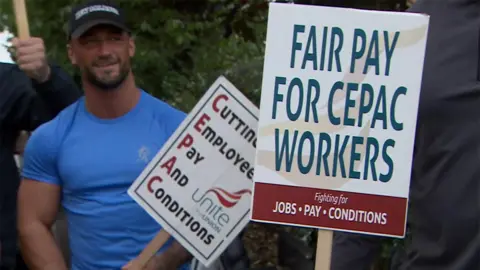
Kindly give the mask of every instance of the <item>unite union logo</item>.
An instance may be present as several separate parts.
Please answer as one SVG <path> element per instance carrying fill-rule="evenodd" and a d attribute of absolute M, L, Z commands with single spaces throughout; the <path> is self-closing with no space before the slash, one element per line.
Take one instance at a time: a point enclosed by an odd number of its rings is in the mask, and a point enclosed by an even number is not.
<path fill-rule="evenodd" d="M 222 205 L 227 208 L 231 208 L 237 204 L 245 194 L 250 194 L 251 196 L 251 191 L 248 189 L 244 189 L 231 193 L 223 189 L 218 187 L 215 187 L 210 189 L 204 194 L 212 193 L 214 194 Z"/>
<path fill-rule="evenodd" d="M 244 195 L 249 194 L 251 195 L 251 189 L 243 189 L 233 192 L 226 191 L 225 189 L 218 187 L 212 187 L 202 194 L 198 188 L 192 195 L 192 200 L 197 203 L 197 212 L 201 217 L 212 229 L 218 233 L 220 233 L 224 227 L 231 223 L 233 224 L 237 221 L 231 219 L 238 219 L 235 215 L 231 216 L 226 209 L 230 209 L 237 205 L 242 199 Z"/>

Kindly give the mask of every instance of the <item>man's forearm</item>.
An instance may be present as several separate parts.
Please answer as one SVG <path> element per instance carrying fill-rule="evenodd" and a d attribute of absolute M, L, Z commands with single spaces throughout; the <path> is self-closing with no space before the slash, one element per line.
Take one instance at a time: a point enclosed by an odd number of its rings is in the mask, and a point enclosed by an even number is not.
<path fill-rule="evenodd" d="M 192 255 L 179 243 L 175 240 L 170 247 L 163 252 L 157 256 L 158 261 L 161 266 L 160 269 L 172 270 L 180 268 L 184 264 L 188 262 L 192 259 Z"/>
<path fill-rule="evenodd" d="M 58 66 L 54 65 L 50 65 L 50 74 L 48 80 L 44 82 L 40 83 L 35 83 L 33 84 L 36 91 L 49 107 L 53 115 L 55 115 L 68 106 L 76 101 L 81 95 L 81 91 L 75 83 L 73 79 L 62 69 Z"/>
<path fill-rule="evenodd" d="M 81 92 L 69 75 L 59 67 L 51 66 L 51 71 L 49 79 L 42 83 L 37 83 L 32 79 L 32 83 L 36 95 L 26 98 L 17 105 L 17 111 L 24 112 L 17 118 L 20 118 L 22 124 L 18 126 L 25 130 L 32 131 L 42 124 L 52 119 L 61 111 L 76 101 L 81 96 Z"/>
<path fill-rule="evenodd" d="M 68 269 L 62 256 L 62 254 L 57 245 L 52 233 L 47 227 L 39 223 L 37 224 L 33 224 L 28 227 L 22 228 L 19 229 L 19 235 L 22 254 L 29 268 L 33 270 L 66 270 Z"/>

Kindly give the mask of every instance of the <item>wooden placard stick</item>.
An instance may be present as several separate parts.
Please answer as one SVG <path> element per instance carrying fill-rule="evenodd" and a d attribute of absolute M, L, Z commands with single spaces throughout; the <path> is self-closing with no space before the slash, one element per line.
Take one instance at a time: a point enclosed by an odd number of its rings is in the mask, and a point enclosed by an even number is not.
<path fill-rule="evenodd" d="M 143 269 L 147 264 L 150 260 L 167 241 L 169 239 L 170 235 L 169 233 L 162 229 L 149 243 L 135 259 L 131 262 L 132 264 L 130 269 Z"/>
<path fill-rule="evenodd" d="M 330 270 L 331 264 L 332 247 L 333 241 L 333 231 L 329 230 L 318 230 L 317 241 L 316 255 L 315 264 L 315 270 Z"/>
<path fill-rule="evenodd" d="M 14 12 L 15 13 L 18 36 L 21 39 L 25 39 L 30 37 L 30 33 L 29 28 L 28 19 L 26 7 L 25 0 L 13 0 Z"/>

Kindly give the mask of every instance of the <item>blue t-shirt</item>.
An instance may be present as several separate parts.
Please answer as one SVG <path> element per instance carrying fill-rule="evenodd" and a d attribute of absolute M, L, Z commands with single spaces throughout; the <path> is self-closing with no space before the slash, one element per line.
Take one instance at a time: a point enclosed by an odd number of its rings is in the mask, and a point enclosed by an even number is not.
<path fill-rule="evenodd" d="M 68 219 L 70 247 L 72 256 L 72 270 L 109 269 L 119 269 L 139 254 L 161 229 L 160 225 L 126 193 L 129 187 L 176 129 L 186 116 L 184 113 L 157 99 L 141 90 L 141 97 L 136 107 L 123 116 L 112 120 L 99 119 L 87 111 L 83 97 L 60 113 L 56 118 L 40 127 L 33 133 L 26 146 L 23 173 L 24 178 L 45 182 L 62 187 L 62 203 Z M 172 238 L 162 249 L 170 245 Z M 188 269 L 186 265 L 181 269 Z"/>

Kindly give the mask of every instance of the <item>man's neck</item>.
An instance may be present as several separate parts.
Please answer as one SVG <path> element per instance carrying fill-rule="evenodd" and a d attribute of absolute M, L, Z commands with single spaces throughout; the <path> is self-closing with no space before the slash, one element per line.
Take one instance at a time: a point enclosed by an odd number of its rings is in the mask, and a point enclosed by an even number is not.
<path fill-rule="evenodd" d="M 113 89 L 109 91 L 102 90 L 84 81 L 84 86 L 86 107 L 89 112 L 99 118 L 104 119 L 112 119 L 120 117 L 126 114 L 134 108 L 140 99 L 141 91 L 136 86 L 132 75 L 130 74 L 127 78 L 117 89 Z"/>

